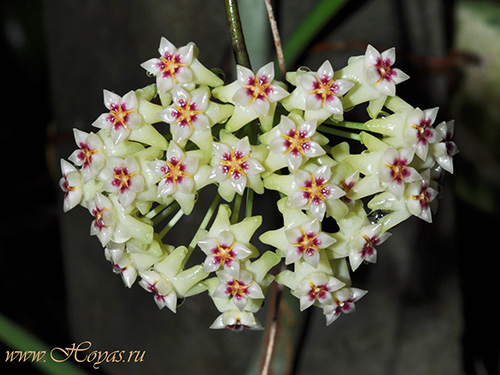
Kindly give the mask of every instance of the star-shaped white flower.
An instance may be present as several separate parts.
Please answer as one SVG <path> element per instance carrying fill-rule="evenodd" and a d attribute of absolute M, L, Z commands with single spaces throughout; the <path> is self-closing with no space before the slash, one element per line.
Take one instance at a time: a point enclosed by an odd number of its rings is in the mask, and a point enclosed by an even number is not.
<path fill-rule="evenodd" d="M 172 312 L 176 313 L 177 301 L 177 296 L 174 288 L 171 282 L 170 282 L 163 277 L 158 272 L 152 271 L 140 272 L 141 279 L 138 283 L 146 290 L 154 293 L 154 299 L 159 309 L 163 309 L 166 305 Z"/>
<path fill-rule="evenodd" d="M 321 307 L 333 304 L 332 293 L 345 285 L 344 283 L 334 277 L 321 272 L 315 272 L 300 282 L 294 293 L 300 297 L 300 310 L 302 311 L 315 304 L 321 306 Z"/>
<path fill-rule="evenodd" d="M 407 200 L 407 206 L 408 210 L 411 214 L 420 218 L 421 219 L 430 223 L 432 222 L 432 213 L 430 204 L 438 196 L 438 191 L 430 186 L 431 182 L 429 169 L 421 173 L 422 179 L 412 183 L 408 187 L 406 192 Z"/>
<path fill-rule="evenodd" d="M 235 93 L 233 97 L 234 102 L 243 106 L 248 106 L 261 116 L 266 116 L 269 112 L 271 103 L 275 103 L 289 94 L 280 86 L 274 83 L 274 65 L 272 62 L 261 67 L 255 75 L 251 70 L 240 65 L 237 66 L 237 74 L 240 87 Z"/>
<path fill-rule="evenodd" d="M 140 65 L 150 74 L 156 77 L 156 85 L 159 93 L 163 94 L 171 90 L 174 86 L 179 85 L 189 90 L 193 90 L 196 84 L 204 84 L 213 87 L 221 86 L 224 82 L 212 72 L 201 64 L 197 58 L 197 50 L 194 43 L 191 42 L 182 47 L 178 48 L 167 39 L 162 36 L 158 51 L 160 55 L 158 58 L 151 58 Z"/>
<path fill-rule="evenodd" d="M 156 77 L 157 88 L 159 92 L 165 92 L 171 89 L 178 83 L 182 84 L 191 82 L 193 78 L 193 73 L 190 66 L 194 58 L 194 44 L 190 43 L 178 49 L 166 38 L 162 37 L 158 51 L 161 56 L 158 58 L 151 58 L 140 65 L 151 74 Z"/>
<path fill-rule="evenodd" d="M 115 145 L 126 139 L 129 135 L 132 129 L 138 129 L 142 123 L 142 117 L 138 112 L 138 101 L 134 91 L 130 91 L 122 97 L 105 89 L 104 92 L 104 103 L 109 112 L 101 114 L 92 125 L 98 128 L 110 130 L 111 137 Z"/>
<path fill-rule="evenodd" d="M 316 73 L 308 73 L 299 71 L 298 76 L 298 82 L 302 89 L 307 92 L 305 104 L 305 110 L 316 110 L 322 108 L 331 114 L 343 114 L 343 106 L 340 97 L 349 91 L 355 85 L 352 82 L 342 79 L 333 80 L 334 72 L 330 62 L 327 59 L 320 67 Z"/>
<path fill-rule="evenodd" d="M 372 46 L 368 44 L 365 54 L 365 72 L 367 81 L 375 86 L 378 91 L 385 95 L 391 96 L 395 96 L 395 85 L 409 79 L 409 76 L 397 68 L 392 68 L 392 66 L 395 62 L 396 58 L 395 48 L 391 48 L 381 53 Z"/>
<path fill-rule="evenodd" d="M 95 199 L 88 203 L 88 209 L 94 218 L 91 224 L 90 234 L 97 236 L 103 246 L 106 246 L 111 239 L 115 229 L 117 218 L 113 203 L 104 195 L 98 192 L 95 196 Z"/>
<path fill-rule="evenodd" d="M 223 198 L 230 201 L 234 195 L 234 192 L 242 195 L 245 189 L 249 183 L 258 183 L 262 184 L 260 174 L 265 168 L 255 159 L 251 155 L 251 148 L 249 140 L 246 135 L 244 138 L 239 140 L 232 146 L 225 143 L 213 142 L 213 151 L 214 157 L 212 161 L 213 169 L 208 179 L 219 182 L 220 186 L 219 190 Z"/>
<path fill-rule="evenodd" d="M 294 173 L 294 177 L 297 188 L 289 198 L 289 204 L 294 207 L 303 208 L 307 208 L 315 218 L 322 220 L 327 210 L 327 202 L 340 198 L 346 194 L 343 190 L 330 182 L 331 174 L 331 169 L 329 165 L 324 165 L 315 169 L 313 174 L 300 169 Z"/>
<path fill-rule="evenodd" d="M 437 131 L 432 127 L 438 112 L 438 107 L 422 111 L 419 107 L 415 109 L 408 115 L 406 127 L 404 135 L 411 148 L 415 151 L 416 155 L 421 159 L 425 161 L 427 157 L 430 144 L 434 144 L 440 141 L 441 137 Z"/>
<path fill-rule="evenodd" d="M 249 242 L 254 233 L 262 223 L 262 218 L 259 216 L 251 216 L 245 217 L 241 222 L 230 224 L 231 209 L 225 204 L 219 206 L 217 214 L 209 231 L 202 231 L 198 237 L 198 244 L 201 249 L 207 256 L 203 264 L 203 268 L 204 272 L 212 272 L 221 269 L 239 271 L 241 262 L 256 254 L 256 249 Z"/>
<path fill-rule="evenodd" d="M 456 145 L 452 140 L 453 135 L 454 131 L 454 120 L 446 122 L 442 122 L 436 126 L 436 130 L 441 137 L 442 141 L 431 145 L 431 153 L 433 157 L 436 161 L 442 168 L 450 173 L 453 173 L 453 156 L 459 152 L 459 151 Z"/>
<path fill-rule="evenodd" d="M 298 227 L 291 228 L 285 231 L 285 234 L 289 243 L 286 249 L 286 256 L 285 263 L 288 264 L 294 263 L 302 258 L 313 267 L 317 268 L 320 260 L 320 250 L 328 247 L 334 243 L 335 239 L 329 235 L 321 231 L 320 221 L 317 219 L 312 219 Z"/>
<path fill-rule="evenodd" d="M 300 69 L 295 73 L 288 73 L 287 78 L 291 83 L 297 86 L 290 96 L 283 100 L 283 104 L 287 110 L 299 109 L 305 111 L 304 116 L 306 120 L 316 120 L 320 122 L 333 115 L 342 115 L 344 110 L 341 98 L 345 94 L 354 86 L 354 83 L 345 79 L 334 79 L 334 71 L 330 62 L 327 59 L 319 68 L 317 72 L 313 72 Z"/>
<path fill-rule="evenodd" d="M 207 237 L 198 241 L 198 244 L 202 250 L 207 256 L 203 264 L 203 268 L 204 272 L 213 272 L 219 270 L 220 266 L 227 270 L 232 270 L 239 272 L 240 262 L 250 256 L 252 252 L 249 248 L 242 243 L 238 242 L 230 230 L 224 230 L 219 233 L 217 237 Z"/>
<path fill-rule="evenodd" d="M 103 188 L 105 191 L 118 194 L 120 203 L 125 207 L 127 207 L 135 200 L 137 193 L 143 192 L 145 185 L 144 177 L 140 173 L 140 164 L 132 155 L 124 159 L 113 157 L 108 158 L 106 167 L 110 176 L 105 182 Z"/>
<path fill-rule="evenodd" d="M 80 172 L 70 163 L 63 159 L 62 158 L 60 162 L 62 177 L 59 182 L 59 186 L 64 193 L 63 209 L 65 213 L 70 210 L 80 203 L 82 199 L 83 195 L 83 187 L 82 178 Z"/>
<path fill-rule="evenodd" d="M 223 298 L 227 297 L 231 298 L 235 306 L 241 311 L 243 311 L 247 303 L 248 299 L 263 299 L 264 295 L 260 286 L 253 279 L 251 273 L 245 270 L 241 270 L 237 271 L 233 269 L 228 269 L 226 270 L 218 271 L 216 274 L 220 281 L 220 283 L 213 293 L 213 297 L 219 298 Z"/>
<path fill-rule="evenodd" d="M 181 146 L 185 145 L 187 141 L 194 131 L 203 131 L 210 130 L 210 123 L 208 118 L 204 113 L 208 106 L 209 98 L 209 93 L 205 90 L 199 90 L 191 94 L 179 87 L 175 87 L 172 91 L 172 104 L 158 114 L 161 119 L 170 124 L 170 130 L 172 134 L 173 140 Z"/>
<path fill-rule="evenodd" d="M 296 124 L 295 121 L 283 115 L 278 125 L 280 135 L 272 140 L 269 146 L 270 151 L 275 154 L 285 154 L 289 169 L 293 172 L 299 168 L 305 159 L 316 157 L 325 154 L 324 150 L 317 141 L 313 140 L 316 130 L 317 125 L 315 120 L 303 121 L 299 124 Z M 268 156 L 272 158 L 276 156 L 272 155 Z"/>
<path fill-rule="evenodd" d="M 136 279 L 138 274 L 137 270 L 130 257 L 128 253 L 124 252 L 125 244 L 117 244 L 112 241 L 109 241 L 104 249 L 105 253 L 105 258 L 111 262 L 113 268 L 113 272 L 121 276 L 123 282 L 126 287 L 131 288 L 134 283 Z"/>
<path fill-rule="evenodd" d="M 355 271 L 361 264 L 364 261 L 375 263 L 377 259 L 377 252 L 375 246 L 382 244 L 391 234 L 388 232 L 382 232 L 383 225 L 379 224 L 371 224 L 362 227 L 360 231 L 355 234 L 349 242 L 349 262 L 353 271 Z"/>
<path fill-rule="evenodd" d="M 255 119 L 259 118 L 264 129 L 269 130 L 272 125 L 272 121 L 277 102 L 289 95 L 287 91 L 274 80 L 274 64 L 270 62 L 259 69 L 256 74 L 249 69 L 237 64 L 237 80 L 227 86 L 219 87 L 213 90 L 213 95 L 221 101 L 233 103 L 235 107 L 233 115 L 226 124 L 226 129 L 232 132 L 238 130 L 246 124 Z"/>
<path fill-rule="evenodd" d="M 199 159 L 194 157 L 187 157 L 181 148 L 174 142 L 170 142 L 169 146 L 167 150 L 166 160 L 156 160 L 149 163 L 154 173 L 161 178 L 158 184 L 158 189 L 157 191 L 158 197 L 166 197 L 174 194 L 179 191 L 185 194 L 190 194 L 194 193 L 195 184 L 193 178 L 194 175 L 198 169 Z"/>
<path fill-rule="evenodd" d="M 355 302 L 364 296 L 368 292 L 357 288 L 345 287 L 333 293 L 333 299 L 334 303 L 323 306 L 323 312 L 326 318 L 327 325 L 331 324 L 343 313 L 352 313 L 355 309 Z"/>
<path fill-rule="evenodd" d="M 252 312 L 236 310 L 228 310 L 219 315 L 209 328 L 212 329 L 222 329 L 226 328 L 236 332 L 240 332 L 244 329 L 257 330 L 263 330 L 264 328 L 256 318 Z"/>
<path fill-rule="evenodd" d="M 414 168 L 409 166 L 413 158 L 413 151 L 408 149 L 402 149 L 398 150 L 392 147 L 389 147 L 382 157 L 382 167 L 379 169 L 378 174 L 380 179 L 391 193 L 398 199 L 402 198 L 406 183 L 414 182 L 421 178 L 418 172 Z"/>
<path fill-rule="evenodd" d="M 86 183 L 95 178 L 105 165 L 106 161 L 106 156 L 103 149 L 103 143 L 99 136 L 93 133 L 87 133 L 77 129 L 73 129 L 75 141 L 79 148 L 72 153 L 69 158 L 74 164 L 81 167 L 80 171 L 82 176 L 83 182 Z"/>

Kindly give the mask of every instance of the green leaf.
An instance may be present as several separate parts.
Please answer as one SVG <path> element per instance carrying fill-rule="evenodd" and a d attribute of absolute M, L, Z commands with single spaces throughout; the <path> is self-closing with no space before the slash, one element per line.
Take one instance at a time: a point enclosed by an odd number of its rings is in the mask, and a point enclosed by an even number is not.
<path fill-rule="evenodd" d="M 3 315 L 0 314 L 0 340 L 8 347 L 16 351 L 32 351 L 38 353 L 45 352 L 43 359 L 37 360 L 31 357 L 25 361 L 40 369 L 43 373 L 51 375 L 86 375 L 88 374 L 69 361 L 61 362 L 55 362 L 51 359 L 50 354 L 52 348 L 49 347 L 39 339 L 19 325 Z"/>
<path fill-rule="evenodd" d="M 298 26 L 285 44 L 283 50 L 284 56 L 288 66 L 292 66 L 300 55 L 317 34 L 348 0 L 321 0 L 303 20 Z"/>

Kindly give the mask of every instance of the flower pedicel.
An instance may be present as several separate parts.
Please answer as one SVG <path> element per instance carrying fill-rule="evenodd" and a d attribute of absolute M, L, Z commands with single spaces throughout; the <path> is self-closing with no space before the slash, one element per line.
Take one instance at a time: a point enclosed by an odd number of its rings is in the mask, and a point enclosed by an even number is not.
<path fill-rule="evenodd" d="M 176 312 L 179 300 L 207 291 L 220 313 L 210 328 L 263 329 L 256 316 L 272 282 L 283 284 L 299 299 L 301 311 L 314 306 L 321 308 L 329 325 L 343 313 L 353 312 L 355 303 L 367 293 L 351 285 L 350 274 L 366 263 L 376 263 L 378 246 L 389 238 L 391 228 L 412 216 L 430 222 L 438 191 L 436 175 L 454 170 L 452 158 L 458 151 L 452 139 L 454 121 L 435 123 L 439 110 L 414 108 L 396 95 L 396 85 L 410 78 L 395 66 L 395 49 L 380 52 L 370 45 L 363 56 L 352 57 L 345 68 L 334 71 L 330 61 L 325 61 L 316 72 L 303 69 L 286 74 L 289 85 L 274 79 L 274 67 L 271 62 L 254 72 L 238 64 L 236 81 L 227 85 L 198 61 L 194 43 L 178 48 L 162 37 L 159 49 L 160 57 L 151 59 L 140 65 L 157 80 L 154 84 L 121 96 L 104 89 L 104 104 L 107 110 L 93 124 L 99 131 L 88 133 L 74 129 L 77 148 L 67 160 L 61 160 L 62 176 L 60 186 L 64 193 L 64 212 L 80 204 L 93 215 L 89 234 L 97 236 L 113 269 L 129 288 L 136 282 L 152 295 L 158 307 Z M 209 185 L 217 185 L 215 196 L 190 244 L 176 247 L 169 244 L 169 232 L 193 212 L 199 192 Z M 260 203 L 257 195 L 270 194 L 271 189 L 280 193 L 276 206 L 283 218 L 282 227 L 260 234 L 261 245 L 255 246 L 254 234 L 262 224 L 264 218 L 252 214 L 253 205 Z M 346 109 L 365 103 L 370 118 L 364 123 L 345 121 Z M 185 268 L 193 250 L 206 254 L 203 263 Z M 348 142 L 341 137 L 361 142 L 365 149 L 361 154 L 351 154 Z M 275 265 L 284 262 L 286 269 L 275 275 Z M 323 228 L 339 228 L 331 234 Z M 369 215 L 375 211 L 385 213 L 381 216 Z"/>

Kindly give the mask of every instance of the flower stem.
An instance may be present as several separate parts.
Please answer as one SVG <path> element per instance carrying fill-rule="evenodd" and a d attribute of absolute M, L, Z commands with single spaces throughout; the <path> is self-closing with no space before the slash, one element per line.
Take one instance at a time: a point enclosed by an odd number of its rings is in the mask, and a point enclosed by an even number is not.
<path fill-rule="evenodd" d="M 159 205 L 149 211 L 144 217 L 151 220 L 159 214 L 165 209 L 169 206 L 167 205 Z"/>
<path fill-rule="evenodd" d="M 160 231 L 159 236 L 161 239 L 174 227 L 184 214 L 185 213 L 181 210 L 183 209 L 179 209 L 177 213 L 173 216 L 166 226 Z"/>
<path fill-rule="evenodd" d="M 338 123 L 332 124 L 332 125 L 345 128 L 359 130 L 365 130 L 364 125 L 364 123 L 348 121 L 343 121 Z"/>
<path fill-rule="evenodd" d="M 248 217 L 252 216 L 253 208 L 253 203 L 254 191 L 250 189 L 247 189 L 246 205 L 245 210 L 245 216 Z"/>
<path fill-rule="evenodd" d="M 165 206 L 159 211 L 155 211 L 154 215 L 150 216 L 152 217 L 147 217 L 153 220 L 153 225 L 156 225 L 162 221 L 177 209 L 179 209 L 179 204 L 176 202 L 174 202 L 169 205 L 165 207 Z M 151 210 L 146 216 L 150 215 L 154 210 Z M 156 208 L 161 207 L 160 205 Z"/>
<path fill-rule="evenodd" d="M 238 194 L 237 193 L 234 201 L 233 210 L 230 221 L 232 223 L 230 224 L 235 224 L 237 222 L 239 215 L 242 199 L 242 195 Z"/>
<path fill-rule="evenodd" d="M 349 139 L 360 141 L 360 135 L 357 133 L 355 133 L 347 131 L 334 128 L 329 126 L 323 126 L 325 125 L 318 127 L 318 131 L 337 136 Z"/>
<path fill-rule="evenodd" d="M 204 217 L 201 222 L 199 227 L 188 246 L 188 254 L 185 259 L 187 259 L 194 249 L 197 243 L 199 233 L 206 228 L 217 208 L 220 200 L 220 195 L 217 193 L 214 198 Z"/>
<path fill-rule="evenodd" d="M 246 46 L 244 37 L 240 18 L 238 9 L 237 0 L 224 0 L 227 21 L 229 29 L 234 56 L 237 64 L 245 67 L 251 69 L 250 61 Z"/>

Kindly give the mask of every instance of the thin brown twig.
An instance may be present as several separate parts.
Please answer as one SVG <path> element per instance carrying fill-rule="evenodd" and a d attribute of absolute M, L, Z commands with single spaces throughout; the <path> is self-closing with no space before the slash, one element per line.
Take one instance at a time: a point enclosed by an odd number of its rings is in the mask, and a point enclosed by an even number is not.
<path fill-rule="evenodd" d="M 269 308 L 269 316 L 267 321 L 266 326 L 269 327 L 265 338 L 265 348 L 260 375 L 269 375 L 277 337 L 279 330 L 279 314 L 281 298 L 283 287 L 281 284 L 273 283 L 273 287 L 271 299 L 271 304 Z"/>
<path fill-rule="evenodd" d="M 276 19 L 275 18 L 271 2 L 271 0 L 265 0 L 268 15 L 271 27 L 273 37 L 276 51 L 279 65 L 282 77 L 284 78 L 286 73 L 286 69 L 283 51 L 282 49 L 280 37 Z"/>

